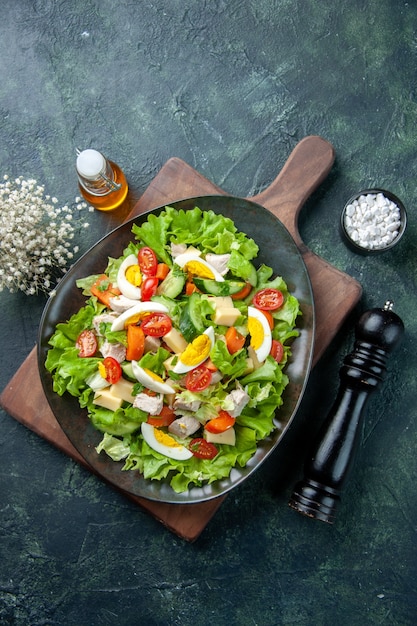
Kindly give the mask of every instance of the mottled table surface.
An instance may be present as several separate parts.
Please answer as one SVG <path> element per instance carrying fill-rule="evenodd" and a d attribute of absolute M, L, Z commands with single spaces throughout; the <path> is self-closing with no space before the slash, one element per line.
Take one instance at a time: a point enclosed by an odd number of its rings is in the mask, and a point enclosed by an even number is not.
<path fill-rule="evenodd" d="M 135 625 L 176 626 L 226 624 L 242 626 L 363 624 L 412 625 L 417 621 L 417 548 L 416 274 L 417 5 L 403 0 L 274 0 L 158 0 L 154 2 L 97 0 L 2 0 L 0 28 L 0 173 L 37 179 L 61 205 L 73 203 L 78 193 L 74 168 L 76 148 L 96 147 L 122 166 L 131 185 L 127 205 L 111 214 L 87 213 L 90 226 L 77 232 L 79 255 L 122 220 L 169 157 L 178 156 L 230 194 L 252 197 L 271 183 L 294 146 L 306 135 L 321 135 L 335 147 L 336 160 L 330 175 L 305 205 L 300 220 L 302 238 L 313 251 L 363 284 L 362 300 L 315 369 L 283 453 L 272 456 L 253 477 L 231 493 L 195 543 L 187 543 L 161 526 L 155 519 L 3 412 L 0 421 L 0 623 L 15 625 Z M 363 309 L 382 306 L 389 297 L 407 327 L 404 340 L 389 360 L 386 379 L 368 404 L 360 449 L 333 527 L 304 517 L 287 507 L 294 483 L 300 478 L 307 445 L 324 418 L 337 392 L 339 366 L 352 345 L 354 325 Z M 357 190 L 377 186 L 396 192 L 408 209 L 409 225 L 404 239 L 395 251 L 373 258 L 354 255 L 339 239 L 338 218 L 345 201 Z M 45 297 L 3 292 L 1 297 L 1 390 L 35 345 Z"/>

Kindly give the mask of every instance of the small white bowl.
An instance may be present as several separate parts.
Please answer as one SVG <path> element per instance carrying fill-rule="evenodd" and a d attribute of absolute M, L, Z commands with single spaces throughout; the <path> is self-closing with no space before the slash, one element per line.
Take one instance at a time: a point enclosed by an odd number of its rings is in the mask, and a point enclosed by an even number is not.
<path fill-rule="evenodd" d="M 365 255 L 374 255 L 390 250 L 397 245 L 405 232 L 407 221 L 407 215 L 404 205 L 395 195 L 388 191 L 374 188 L 361 191 L 350 198 L 346 204 L 341 214 L 340 227 L 343 238 L 348 247 L 355 252 Z M 362 208 L 367 204 L 367 209 Z M 363 234 L 362 238 L 359 233 Z"/>

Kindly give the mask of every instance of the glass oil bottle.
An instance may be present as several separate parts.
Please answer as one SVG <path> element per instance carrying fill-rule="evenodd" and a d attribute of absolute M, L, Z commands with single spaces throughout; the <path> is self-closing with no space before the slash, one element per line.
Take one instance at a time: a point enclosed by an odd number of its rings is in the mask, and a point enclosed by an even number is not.
<path fill-rule="evenodd" d="M 127 196 L 128 190 L 128 185 L 124 173 L 118 165 L 111 161 L 105 158 L 103 154 L 96 150 L 90 149 L 82 151 L 77 150 L 77 156 L 76 167 L 80 191 L 86 201 L 97 209 L 104 211 L 110 211 L 120 206 Z"/>

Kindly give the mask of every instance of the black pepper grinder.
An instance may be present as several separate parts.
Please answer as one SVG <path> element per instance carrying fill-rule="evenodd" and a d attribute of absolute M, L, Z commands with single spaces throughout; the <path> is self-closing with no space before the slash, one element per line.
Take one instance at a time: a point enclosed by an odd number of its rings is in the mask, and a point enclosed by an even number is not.
<path fill-rule="evenodd" d="M 370 394 L 382 380 L 388 353 L 395 347 L 405 330 L 402 320 L 392 311 L 393 303 L 388 300 L 382 309 L 371 309 L 362 314 L 355 329 L 355 339 L 354 350 L 346 356 L 339 373 L 341 383 L 336 399 L 320 431 L 311 457 L 307 459 L 304 468 L 304 479 L 296 484 L 289 503 L 290 507 L 307 516 L 332 524 L 335 519 L 335 513 L 345 481 L 353 464 L 355 451 L 360 441 L 363 411 Z"/>

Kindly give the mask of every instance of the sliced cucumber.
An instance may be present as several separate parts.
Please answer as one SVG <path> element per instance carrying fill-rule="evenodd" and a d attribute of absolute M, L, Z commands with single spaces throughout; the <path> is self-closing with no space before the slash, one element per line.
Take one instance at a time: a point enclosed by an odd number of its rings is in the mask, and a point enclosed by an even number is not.
<path fill-rule="evenodd" d="M 180 331 L 188 343 L 191 342 L 194 338 L 203 333 L 206 327 L 204 324 L 202 306 L 201 295 L 195 292 L 190 295 L 187 303 L 182 312 L 179 324 Z"/>
<path fill-rule="evenodd" d="M 131 380 L 136 382 L 137 380 L 133 373 L 132 365 L 130 361 L 126 361 L 121 364 L 121 365 L 123 373 L 127 379 Z"/>
<path fill-rule="evenodd" d="M 237 281 L 227 280 L 220 282 L 213 280 L 194 277 L 194 283 L 199 290 L 205 293 L 216 296 L 228 296 L 237 293 L 242 290 L 245 286 L 245 282 Z"/>
<path fill-rule="evenodd" d="M 177 297 L 182 291 L 184 287 L 186 280 L 186 275 L 178 266 L 174 265 L 173 269 L 171 269 L 166 278 L 162 281 L 157 290 L 157 295 L 163 295 L 173 299 Z"/>

